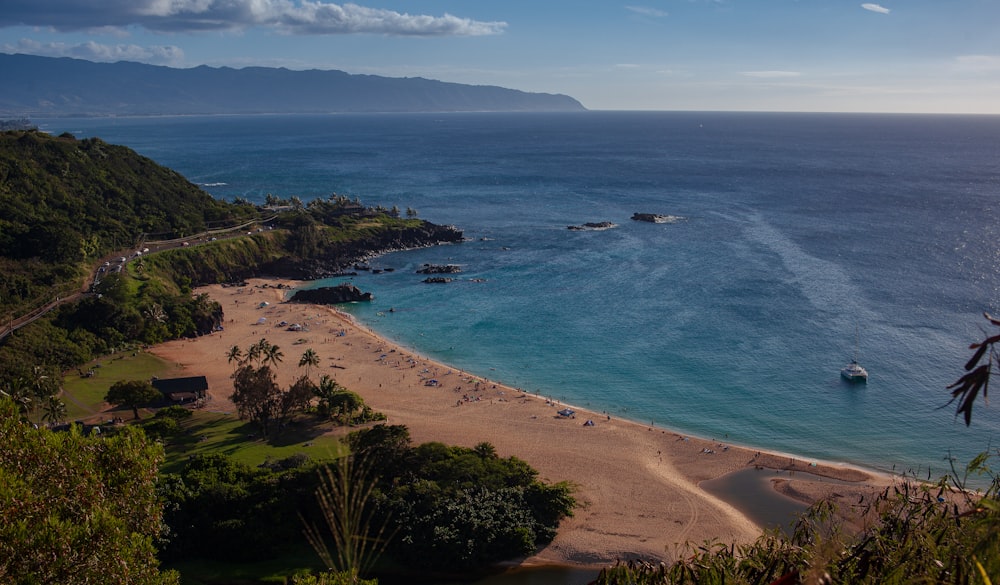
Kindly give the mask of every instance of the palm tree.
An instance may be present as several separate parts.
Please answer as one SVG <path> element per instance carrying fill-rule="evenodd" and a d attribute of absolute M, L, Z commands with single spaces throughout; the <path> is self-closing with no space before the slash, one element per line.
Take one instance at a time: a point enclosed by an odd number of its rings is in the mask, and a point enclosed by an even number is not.
<path fill-rule="evenodd" d="M 233 363 L 235 361 L 238 365 L 242 363 L 243 354 L 241 349 L 238 345 L 234 345 L 228 351 L 226 355 L 229 363 Z"/>
<path fill-rule="evenodd" d="M 58 393 L 59 389 L 56 376 L 49 375 L 45 367 L 35 365 L 32 370 L 32 379 L 30 385 L 36 398 L 41 399 L 54 394 Z"/>
<path fill-rule="evenodd" d="M 244 362 L 260 362 L 262 351 L 268 344 L 265 339 L 262 339 L 248 347 Z"/>
<path fill-rule="evenodd" d="M 10 397 L 17 406 L 20 412 L 25 415 L 31 412 L 33 408 L 31 393 L 29 386 L 22 377 L 17 377 L 7 381 L 0 393 Z"/>
<path fill-rule="evenodd" d="M 64 420 L 67 414 L 67 409 L 65 403 L 53 395 L 49 395 L 45 400 L 42 406 L 43 410 L 42 419 L 52 425 L 56 424 Z"/>
<path fill-rule="evenodd" d="M 311 367 L 318 367 L 320 362 L 318 354 L 311 348 L 308 348 L 303 354 L 299 362 L 299 367 L 307 367 L 307 376 Z"/>
<path fill-rule="evenodd" d="M 281 362 L 283 357 L 283 353 L 279 349 L 278 345 L 272 345 L 268 344 L 264 349 L 262 362 L 266 365 L 269 361 L 274 366 Z"/>
<path fill-rule="evenodd" d="M 153 303 L 145 309 L 144 316 L 150 321 L 156 323 L 163 323 L 167 321 L 168 317 L 162 306 L 156 303 Z"/>

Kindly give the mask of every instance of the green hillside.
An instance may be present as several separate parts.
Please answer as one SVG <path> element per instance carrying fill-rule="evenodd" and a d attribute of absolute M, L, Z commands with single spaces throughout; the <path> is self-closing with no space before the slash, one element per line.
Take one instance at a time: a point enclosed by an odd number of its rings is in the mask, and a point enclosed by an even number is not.
<path fill-rule="evenodd" d="M 269 197 L 269 207 L 258 207 L 245 201 L 231 203 L 215 199 L 179 174 L 125 147 L 113 145 L 96 138 L 77 140 L 72 135 L 53 136 L 31 130 L 0 132 L 0 304 L 0 388 L 33 386 L 36 405 L 54 393 L 63 374 L 101 356 L 133 346 L 204 334 L 222 321 L 221 309 L 211 299 L 191 295 L 192 287 L 265 275 L 301 278 L 323 277 L 371 254 L 461 240 L 463 234 L 453 227 L 435 225 L 414 217 L 400 218 L 397 210 L 367 207 L 338 195 L 305 203 L 295 198 L 285 201 Z"/>
<path fill-rule="evenodd" d="M 0 252 L 0 314 L 19 313 L 58 292 L 81 287 L 92 264 L 111 254 L 136 247 L 146 235 L 157 238 L 180 237 L 206 230 L 210 226 L 236 222 L 258 215 L 253 206 L 229 204 L 215 199 L 178 174 L 125 147 L 112 145 L 96 138 L 77 140 L 69 134 L 55 137 L 35 131 L 0 132 Z"/>

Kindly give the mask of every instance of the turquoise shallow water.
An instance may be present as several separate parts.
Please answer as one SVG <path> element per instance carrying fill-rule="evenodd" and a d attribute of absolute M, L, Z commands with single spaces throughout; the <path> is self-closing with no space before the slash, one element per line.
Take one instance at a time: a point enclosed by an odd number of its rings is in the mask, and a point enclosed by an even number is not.
<path fill-rule="evenodd" d="M 937 476 L 945 471 L 949 454 L 961 463 L 988 446 L 1000 424 L 996 411 L 979 407 L 971 430 L 955 420 L 951 408 L 938 411 L 985 323 L 980 314 L 1000 306 L 1000 117 L 588 112 L 571 114 L 496 114 L 242 117 L 42 121 L 44 129 L 125 144 L 185 175 L 217 197 L 262 200 L 267 193 L 311 199 L 337 192 L 374 204 L 415 208 L 424 219 L 463 227 L 470 241 L 459 245 L 391 254 L 372 262 L 396 271 L 357 276 L 353 282 L 376 296 L 375 303 L 348 307 L 360 321 L 427 356 L 558 399 L 690 433 L 820 459 Z M 459 263 L 464 271 L 449 285 L 424 285 L 414 270 L 427 263 Z M 842 383 L 837 372 L 854 355 L 857 330 L 859 358 L 872 374 L 866 387 Z M 634 211 L 684 216 L 677 224 L 648 224 L 629 220 Z M 615 230 L 576 232 L 567 225 L 612 220 Z"/>

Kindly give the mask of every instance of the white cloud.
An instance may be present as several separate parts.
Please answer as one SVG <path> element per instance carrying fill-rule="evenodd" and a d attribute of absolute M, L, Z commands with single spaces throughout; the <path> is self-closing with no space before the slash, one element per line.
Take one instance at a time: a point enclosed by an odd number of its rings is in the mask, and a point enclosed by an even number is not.
<path fill-rule="evenodd" d="M 629 5 L 631 6 L 625 6 L 626 9 L 639 15 L 658 18 L 666 17 L 670 14 L 668 12 L 651 7 Z"/>
<path fill-rule="evenodd" d="M 866 10 L 882 14 L 890 14 L 890 9 L 884 7 L 878 4 L 872 3 L 864 3 L 860 6 Z"/>
<path fill-rule="evenodd" d="M 748 77 L 759 78 L 787 78 L 798 77 L 802 74 L 799 72 L 775 70 L 765 70 L 763 71 L 749 71 L 741 72 L 741 75 Z"/>
<path fill-rule="evenodd" d="M 77 44 L 57 43 L 43 43 L 30 39 L 22 39 L 15 44 L 0 45 L 3 53 L 20 53 L 52 57 L 69 57 L 100 62 L 133 61 L 153 64 L 179 66 L 184 60 L 183 50 L 175 46 L 158 46 L 144 47 L 132 44 L 117 44 L 111 45 L 89 42 Z"/>
<path fill-rule="evenodd" d="M 1000 72 L 1000 55 L 964 55 L 955 57 L 956 69 L 963 72 L 982 73 L 991 73 Z"/>
<path fill-rule="evenodd" d="M 272 28 L 288 34 L 318 35 L 363 33 L 408 36 L 473 36 L 501 34 L 506 28 L 508 23 L 497 21 L 478 21 L 446 14 L 441 16 L 413 15 L 386 9 L 371 8 L 350 3 L 336 4 L 319 0 L 110 0 L 82 3 L 78 0 L 36 0 L 32 2 L 19 2 L 0 11 L 0 27 L 25 25 L 51 27 L 61 31 L 84 30 L 102 27 L 118 27 L 139 26 L 153 31 L 168 32 L 219 30 L 236 30 L 254 27 Z"/>

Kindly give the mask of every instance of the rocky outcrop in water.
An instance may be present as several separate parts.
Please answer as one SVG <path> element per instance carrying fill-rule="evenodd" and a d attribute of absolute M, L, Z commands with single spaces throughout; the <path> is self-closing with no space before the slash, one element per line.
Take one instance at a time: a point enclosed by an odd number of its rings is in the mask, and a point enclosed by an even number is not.
<path fill-rule="evenodd" d="M 457 265 L 439 265 L 425 264 L 422 268 L 415 271 L 419 274 L 456 274 L 461 272 L 461 267 Z"/>
<path fill-rule="evenodd" d="M 640 213 L 636 212 L 631 218 L 631 220 L 654 223 L 675 223 L 684 219 L 683 217 L 671 215 L 666 215 L 647 213 Z"/>
<path fill-rule="evenodd" d="M 355 286 L 347 283 L 331 287 L 322 287 L 311 289 L 296 291 L 289 302 L 298 302 L 314 304 L 334 304 L 363 301 L 369 301 L 373 300 L 373 295 L 369 292 L 363 292 Z"/>
<path fill-rule="evenodd" d="M 601 222 L 589 222 L 579 225 L 571 225 L 566 228 L 573 231 L 597 231 L 611 229 L 617 227 L 617 224 L 609 221 L 605 221 Z"/>

